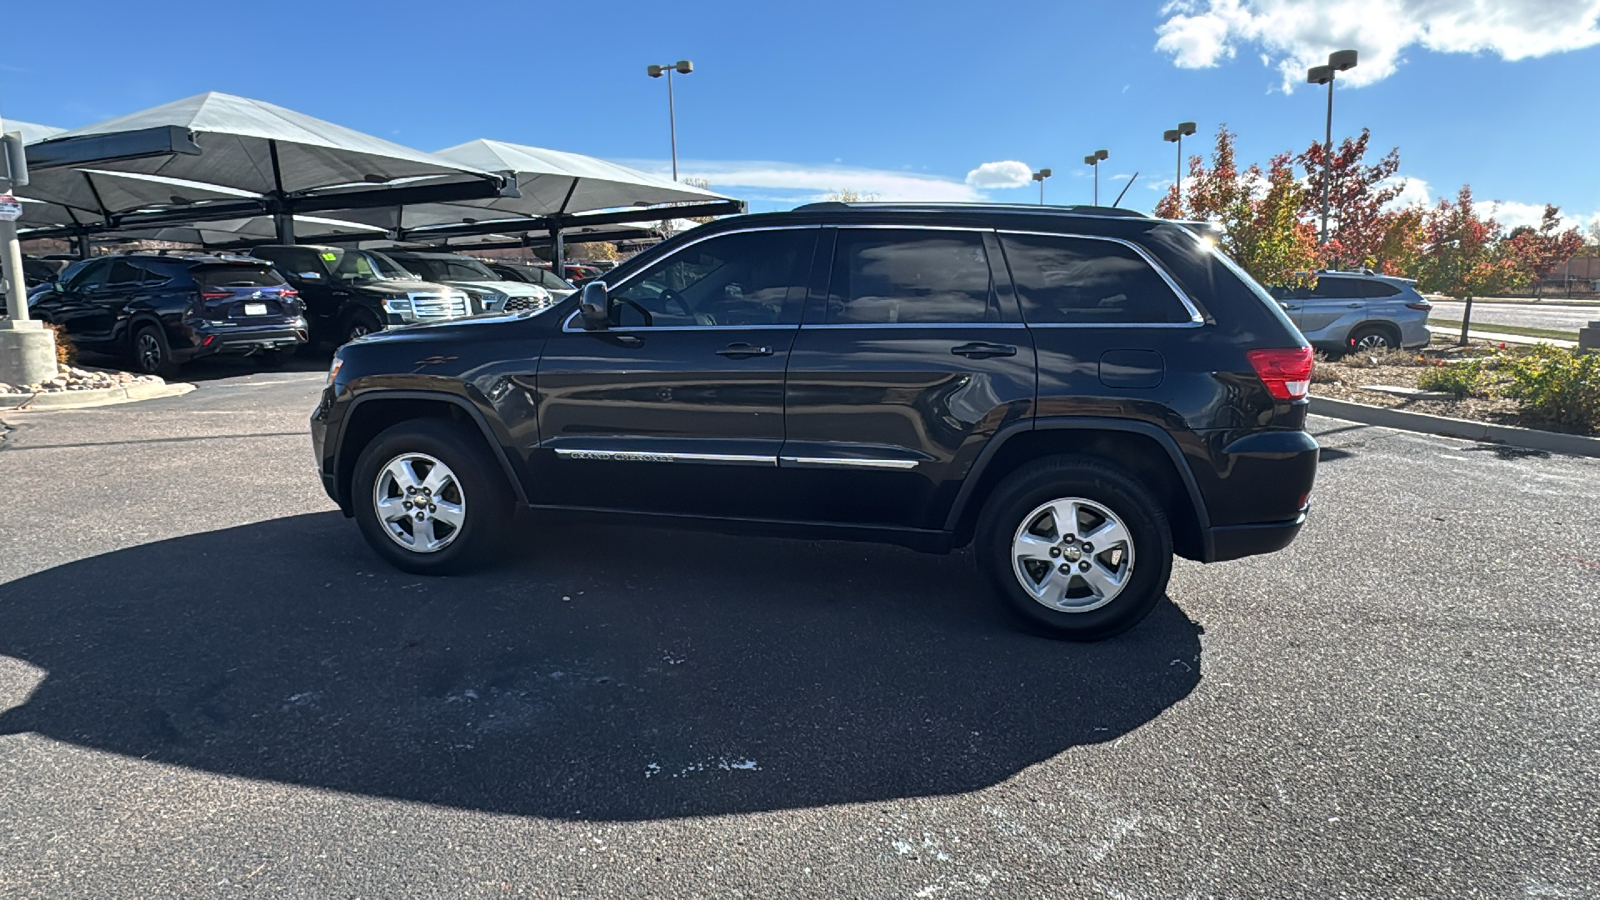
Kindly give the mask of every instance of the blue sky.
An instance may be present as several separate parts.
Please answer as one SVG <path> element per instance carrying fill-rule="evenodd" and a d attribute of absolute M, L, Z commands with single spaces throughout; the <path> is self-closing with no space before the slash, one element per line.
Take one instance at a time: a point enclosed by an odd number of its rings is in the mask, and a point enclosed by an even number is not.
<path fill-rule="evenodd" d="M 890 198 L 1036 201 L 1037 184 L 969 183 L 968 173 L 989 162 L 1053 168 L 1046 200 L 1088 203 L 1092 189 L 1083 155 L 1105 147 L 1101 197 L 1106 202 L 1138 171 L 1124 205 L 1149 210 L 1173 175 L 1176 152 L 1160 135 L 1181 120 L 1198 121 L 1201 134 L 1185 142 L 1185 153 L 1202 152 L 1220 122 L 1237 132 L 1243 161 L 1303 148 L 1322 133 L 1325 94 L 1296 76 L 1332 48 L 1355 47 L 1363 59 L 1335 95 L 1335 136 L 1371 127 L 1375 148 L 1399 146 L 1412 197 L 1435 199 L 1469 181 L 1480 198 L 1504 201 L 1501 218 L 1516 224 L 1552 201 L 1576 222 L 1600 216 L 1600 118 L 1593 113 L 1600 54 L 1600 0 L 1186 0 L 1175 3 L 873 2 L 546 2 L 182 4 L 141 5 L 87 1 L 8 9 L 10 42 L 0 60 L 0 114 L 70 128 L 212 89 L 270 101 L 425 150 L 485 137 L 576 151 L 665 171 L 668 153 L 665 83 L 646 77 L 645 65 L 689 58 L 697 71 L 676 80 L 680 168 L 761 209 L 784 208 L 842 187 Z"/>

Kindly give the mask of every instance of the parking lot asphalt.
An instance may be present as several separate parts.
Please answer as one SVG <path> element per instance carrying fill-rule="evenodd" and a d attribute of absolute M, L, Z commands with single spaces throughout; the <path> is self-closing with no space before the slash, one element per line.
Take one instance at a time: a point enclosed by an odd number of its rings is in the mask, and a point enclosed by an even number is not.
<path fill-rule="evenodd" d="M 1576 332 L 1592 321 L 1600 321 L 1600 306 L 1588 305 L 1565 305 L 1556 300 L 1547 300 L 1539 303 L 1474 303 L 1472 313 L 1472 325 L 1485 328 L 1498 325 Z M 1464 313 L 1465 304 L 1460 302 L 1435 300 L 1432 316 L 1439 319 L 1460 322 Z"/>
<path fill-rule="evenodd" d="M 1167 601 L 1135 631 L 1098 645 L 1062 644 L 1020 633 L 982 589 L 966 553 L 930 557 L 893 548 L 615 528 L 530 528 L 504 567 L 465 577 L 424 580 L 383 567 L 320 491 L 304 429 L 321 373 L 186 372 L 201 388 L 181 398 L 92 410 L 5 414 L 0 453 L 0 897 L 686 897 L 1600 897 L 1600 461 L 1518 452 L 1314 419 L 1325 452 L 1311 524 L 1285 553 L 1213 566 L 1178 563 Z"/>

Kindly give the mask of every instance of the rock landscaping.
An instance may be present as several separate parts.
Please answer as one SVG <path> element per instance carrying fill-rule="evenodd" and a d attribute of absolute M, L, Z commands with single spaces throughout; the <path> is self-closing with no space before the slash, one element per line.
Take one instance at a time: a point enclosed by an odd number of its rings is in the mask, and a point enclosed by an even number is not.
<path fill-rule="evenodd" d="M 164 384 L 164 379 L 153 375 L 135 375 L 130 373 L 91 369 L 61 365 L 55 377 L 39 382 L 23 385 L 0 384 L 0 395 L 11 394 L 35 394 L 93 390 L 120 387 L 136 384 Z"/>
<path fill-rule="evenodd" d="M 1436 336 L 1433 344 L 1420 350 L 1329 357 L 1319 353 L 1312 380 L 1312 395 L 1457 419 L 1585 435 L 1599 432 L 1600 386 L 1591 375 L 1599 368 L 1582 354 L 1550 347 L 1509 346 L 1478 341 L 1467 347 L 1457 347 L 1455 339 Z"/>

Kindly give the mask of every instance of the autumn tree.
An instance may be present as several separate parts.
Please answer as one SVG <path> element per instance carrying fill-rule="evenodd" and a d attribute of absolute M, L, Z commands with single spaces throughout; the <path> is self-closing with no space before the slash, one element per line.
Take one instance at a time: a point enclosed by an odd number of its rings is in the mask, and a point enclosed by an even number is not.
<path fill-rule="evenodd" d="M 1384 209 L 1401 194 L 1402 185 L 1393 180 L 1400 166 L 1397 147 L 1371 165 L 1364 164 L 1371 132 L 1364 128 L 1356 139 L 1347 138 L 1329 155 L 1322 143 L 1314 143 L 1295 160 L 1307 173 L 1306 203 L 1303 213 L 1307 220 L 1320 221 L 1323 191 L 1326 184 L 1329 213 L 1328 238 L 1322 250 L 1324 264 L 1330 267 L 1350 269 L 1376 265 L 1378 252 L 1394 222 L 1394 214 Z"/>
<path fill-rule="evenodd" d="M 1468 342 L 1473 299 L 1505 290 L 1519 282 L 1521 273 L 1514 260 L 1498 246 L 1502 234 L 1501 225 L 1491 216 L 1479 216 L 1470 187 L 1465 184 L 1460 190 L 1456 201 L 1442 200 L 1424 218 L 1424 245 L 1418 268 L 1418 286 L 1423 290 L 1439 293 L 1463 301 L 1465 306 L 1459 343 L 1464 347 Z"/>
<path fill-rule="evenodd" d="M 1273 157 L 1266 172 L 1253 164 L 1241 173 L 1236 163 L 1234 145 L 1235 135 L 1220 126 L 1209 169 L 1199 157 L 1191 158 L 1186 213 L 1192 218 L 1217 222 L 1223 228 L 1222 249 L 1259 282 L 1280 285 L 1302 284 L 1310 281 L 1318 263 L 1315 232 L 1299 218 L 1305 202 L 1305 188 L 1295 176 L 1291 154 L 1286 153 Z"/>
<path fill-rule="evenodd" d="M 860 192 L 850 188 L 841 188 L 834 190 L 830 190 L 825 197 L 825 201 L 838 202 L 876 202 L 879 198 L 879 194 L 868 192 Z"/>
<path fill-rule="evenodd" d="M 1577 227 L 1562 230 L 1558 207 L 1546 204 L 1539 227 L 1524 226 L 1514 229 L 1506 241 L 1505 250 L 1535 286 L 1535 297 L 1539 295 L 1542 281 L 1581 250 L 1584 242 Z"/>
<path fill-rule="evenodd" d="M 1426 231 L 1424 227 L 1427 211 L 1419 206 L 1411 206 L 1385 214 L 1386 225 L 1371 266 L 1383 274 L 1393 276 L 1409 276 L 1416 271 L 1426 243 Z"/>

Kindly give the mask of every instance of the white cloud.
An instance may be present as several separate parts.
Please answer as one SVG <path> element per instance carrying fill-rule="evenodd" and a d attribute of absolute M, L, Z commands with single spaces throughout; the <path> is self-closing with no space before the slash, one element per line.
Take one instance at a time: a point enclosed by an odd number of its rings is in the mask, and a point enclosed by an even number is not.
<path fill-rule="evenodd" d="M 966 185 L 979 189 L 996 188 L 1011 188 L 1025 186 L 1031 181 L 1032 171 L 1028 165 L 1014 160 L 986 162 L 966 174 Z"/>
<path fill-rule="evenodd" d="M 1282 89 L 1288 92 L 1304 82 L 1305 69 L 1325 62 L 1329 51 L 1350 48 L 1360 51 L 1360 65 L 1339 77 L 1353 87 L 1373 83 L 1394 74 L 1407 48 L 1415 45 L 1439 53 L 1493 53 L 1509 61 L 1600 45 L 1600 0 L 1173 0 L 1162 9 L 1167 18 L 1158 28 L 1157 49 L 1169 53 L 1180 68 L 1214 67 L 1249 45 L 1259 48 L 1264 62 L 1275 63 L 1282 76 Z"/>
<path fill-rule="evenodd" d="M 1492 215 L 1507 231 L 1520 226 L 1528 226 L 1538 228 L 1542 222 L 1545 206 L 1541 203 L 1531 203 L 1515 201 L 1491 201 L 1489 205 Z M 1563 230 L 1577 228 L 1582 232 L 1593 224 L 1600 223 L 1600 210 L 1586 214 L 1563 210 L 1558 215 L 1559 228 Z"/>
<path fill-rule="evenodd" d="M 1413 206 L 1432 206 L 1432 200 L 1429 183 L 1423 179 L 1397 175 L 1380 182 L 1380 187 L 1388 187 L 1398 183 L 1401 188 L 1400 193 L 1385 208 L 1395 210 Z"/>

